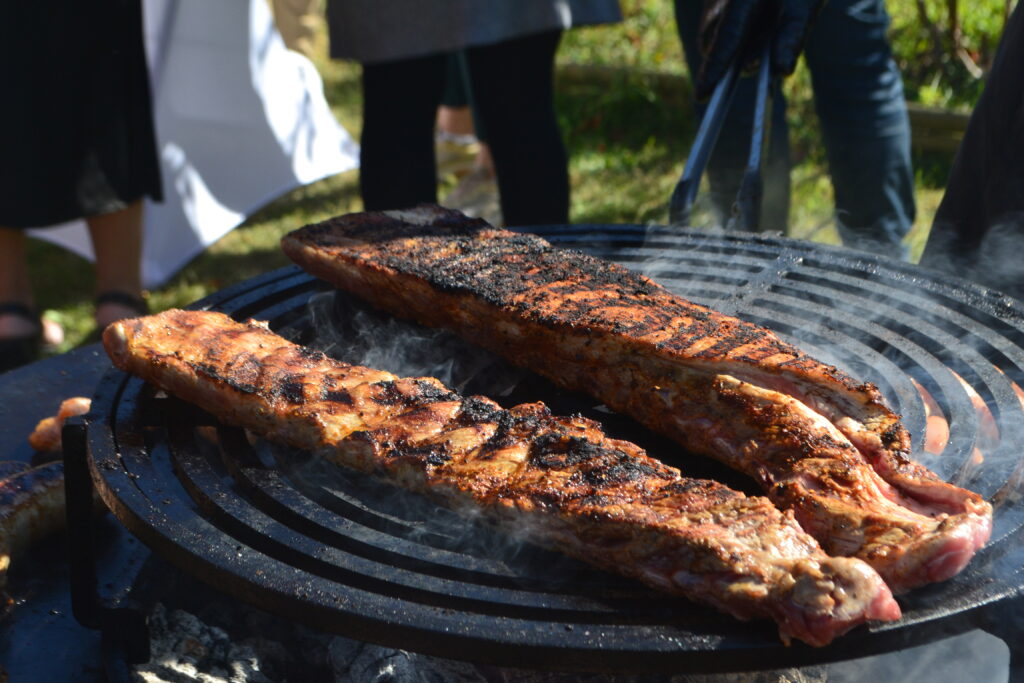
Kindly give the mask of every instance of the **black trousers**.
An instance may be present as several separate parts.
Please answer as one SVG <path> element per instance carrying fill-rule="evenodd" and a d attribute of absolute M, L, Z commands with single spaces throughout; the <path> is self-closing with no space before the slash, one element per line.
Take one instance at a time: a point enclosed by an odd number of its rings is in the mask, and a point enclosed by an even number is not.
<path fill-rule="evenodd" d="M 473 98 L 477 113 L 486 127 L 497 176 L 503 215 L 508 225 L 562 224 L 568 222 L 569 192 L 567 156 L 555 113 L 553 91 L 553 63 L 562 31 L 550 31 L 490 45 L 468 48 L 465 52 Z M 447 53 L 363 66 L 364 117 L 361 138 L 361 192 L 366 210 L 399 209 L 437 200 L 437 182 L 434 143 L 435 113 L 444 93 Z"/>

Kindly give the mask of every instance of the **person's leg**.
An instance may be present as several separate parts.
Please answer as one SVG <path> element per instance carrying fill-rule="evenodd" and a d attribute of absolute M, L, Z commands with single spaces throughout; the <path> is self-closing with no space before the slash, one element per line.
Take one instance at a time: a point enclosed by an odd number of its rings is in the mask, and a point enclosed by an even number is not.
<path fill-rule="evenodd" d="M 0 303 L 13 303 L 23 305 L 31 309 L 34 303 L 28 272 L 27 255 L 27 237 L 22 229 L 0 228 Z M 22 316 L 12 313 L 0 313 L 0 340 L 30 335 L 38 332 L 38 326 L 35 321 L 26 319 Z"/>
<path fill-rule="evenodd" d="M 435 118 L 444 87 L 446 54 L 439 54 L 418 58 L 363 66 L 363 127 L 361 137 L 360 168 L 361 193 L 366 210 L 381 210 L 405 208 L 421 203 L 431 203 L 437 201 L 437 178 L 434 139 Z"/>
<path fill-rule="evenodd" d="M 272 7 L 275 23 L 287 47 L 301 53 L 310 58 L 314 57 L 314 50 L 315 34 L 320 17 L 317 0 L 272 0 Z"/>
<path fill-rule="evenodd" d="M 13 304 L 34 313 L 35 305 L 29 274 L 27 255 L 27 236 L 23 230 L 0 227 L 0 305 Z M 40 321 L 26 317 L 23 310 L 0 312 L 0 341 L 29 337 L 41 332 L 41 341 L 48 346 L 56 346 L 64 341 L 64 329 L 57 323 L 44 318 Z M 3 359 L 0 359 L 0 366 L 4 366 Z"/>
<path fill-rule="evenodd" d="M 901 241 L 912 226 L 915 214 L 913 173 L 910 155 L 910 130 L 901 76 L 893 60 L 886 34 L 889 23 L 883 0 L 830 0 L 823 8 L 808 39 L 805 56 L 811 72 L 816 107 L 821 123 L 835 196 L 837 225 L 845 245 L 905 258 L 908 252 Z"/>
<path fill-rule="evenodd" d="M 479 115 L 477 108 L 474 103 L 473 93 L 470 84 L 470 76 L 467 57 L 465 49 L 453 53 L 453 59 L 452 64 L 458 73 L 458 78 L 464 89 L 467 103 L 471 114 L 474 134 L 479 142 L 486 143 L 487 139 L 486 127 Z"/>
<path fill-rule="evenodd" d="M 503 216 L 508 225 L 562 224 L 569 220 L 569 189 L 567 156 L 554 108 L 553 71 L 554 56 L 561 36 L 561 31 L 551 31 L 506 41 L 498 44 L 471 48 L 466 51 L 472 101 L 484 126 L 497 175 Z"/>
<path fill-rule="evenodd" d="M 467 139 L 471 140 L 475 138 L 472 113 L 468 105 L 460 106 L 443 104 L 438 108 L 437 121 L 437 128 L 440 133 L 455 139 Z"/>
<path fill-rule="evenodd" d="M 437 128 L 439 135 L 445 135 L 455 138 L 473 138 L 475 131 L 467 80 L 462 63 L 461 52 L 448 53 L 446 60 L 445 82 L 437 118 Z"/>
<path fill-rule="evenodd" d="M 96 296 L 114 292 L 134 298 L 141 298 L 141 265 L 143 218 L 143 202 L 139 200 L 120 211 L 86 218 L 96 259 Z M 118 320 L 139 315 L 140 307 L 112 300 L 99 303 L 96 312 L 96 323 L 101 329 Z"/>
<path fill-rule="evenodd" d="M 755 84 L 753 79 L 746 78 L 741 81 L 708 165 L 707 172 L 713 206 L 725 225 L 731 213 L 750 151 L 750 139 L 753 120 L 752 115 L 755 99 Z M 763 167 L 763 197 L 760 223 L 763 230 L 785 230 L 788 223 L 790 192 L 790 161 L 788 127 L 785 114 L 786 102 L 781 90 L 778 86 L 773 93 L 769 148 Z M 674 0 L 677 28 L 692 81 L 699 71 L 702 59 L 699 49 L 699 29 L 703 2 L 699 0 Z M 696 104 L 697 116 L 703 116 L 705 106 Z"/>

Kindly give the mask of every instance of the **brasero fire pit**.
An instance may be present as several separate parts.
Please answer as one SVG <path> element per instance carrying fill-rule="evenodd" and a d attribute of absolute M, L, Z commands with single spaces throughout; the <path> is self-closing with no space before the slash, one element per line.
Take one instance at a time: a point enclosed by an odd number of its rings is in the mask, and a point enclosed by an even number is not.
<path fill-rule="evenodd" d="M 119 371 L 108 371 L 98 388 L 90 417 L 70 426 L 65 440 L 72 531 L 75 613 L 90 626 L 134 623 L 132 614 L 103 609 L 96 593 L 86 521 L 92 486 L 119 521 L 169 562 L 237 598 L 314 627 L 366 641 L 447 657 L 512 666 L 586 671 L 673 672 L 748 671 L 815 664 L 900 649 L 982 626 L 1010 644 L 1014 672 L 1021 672 L 1023 629 L 1010 618 L 1021 607 L 1024 588 L 1024 410 L 1015 386 L 1024 386 L 1024 308 L 1016 301 L 909 266 L 854 252 L 773 237 L 581 224 L 534 230 L 558 245 L 577 248 L 645 272 L 686 297 L 774 329 L 813 354 L 879 386 L 914 434 L 918 457 L 941 476 L 982 493 L 996 505 L 993 539 L 959 577 L 900 597 L 905 617 L 896 623 L 856 629 L 829 647 L 783 646 L 770 622 L 745 623 L 497 534 L 407 493 L 263 443 Z M 517 372 L 448 337 L 369 312 L 293 267 L 232 286 L 195 306 L 268 321 L 273 330 L 298 342 L 333 349 L 344 361 L 365 362 L 340 352 L 378 334 L 382 346 L 401 336 L 429 335 L 423 345 L 453 357 L 452 381 L 504 403 L 544 399 L 559 413 L 583 412 L 601 419 L 615 436 L 632 439 L 691 476 L 710 476 L 751 491 L 742 478 L 676 447 L 579 396 L 565 394 L 526 372 Z M 928 410 L 949 424 L 949 441 L 938 455 L 921 450 Z"/>

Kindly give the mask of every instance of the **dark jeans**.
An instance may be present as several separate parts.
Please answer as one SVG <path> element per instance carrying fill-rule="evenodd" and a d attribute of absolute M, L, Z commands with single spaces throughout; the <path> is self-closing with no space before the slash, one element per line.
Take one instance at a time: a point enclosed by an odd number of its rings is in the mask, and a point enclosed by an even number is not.
<path fill-rule="evenodd" d="M 901 79 L 885 34 L 890 21 L 882 0 L 828 0 L 822 10 L 808 38 L 805 55 L 811 73 L 815 104 L 821 127 L 835 195 L 836 220 L 841 237 L 848 246 L 906 258 L 907 251 L 901 240 L 911 228 L 915 214 L 913 173 L 910 158 L 910 132 Z M 717 209 L 728 215 L 737 191 L 748 154 L 754 95 L 753 79 L 743 79 L 708 168 L 713 201 Z M 788 219 L 790 165 L 784 96 L 779 88 L 773 94 L 771 141 L 765 169 L 765 193 L 761 224 L 767 229 L 785 229 Z M 702 2 L 698 0 L 675 0 L 677 23 L 690 71 L 697 74 L 701 62 L 697 38 Z"/>
<path fill-rule="evenodd" d="M 569 198 L 567 156 L 555 113 L 553 93 L 553 61 L 562 31 L 553 31 L 464 50 L 474 108 L 486 128 L 497 177 L 503 215 L 510 226 L 568 222 Z M 434 149 L 435 113 L 444 93 L 447 58 L 444 54 L 363 66 L 364 119 L 361 143 L 361 193 L 367 210 L 406 208 L 423 202 L 437 202 L 437 182 Z"/>

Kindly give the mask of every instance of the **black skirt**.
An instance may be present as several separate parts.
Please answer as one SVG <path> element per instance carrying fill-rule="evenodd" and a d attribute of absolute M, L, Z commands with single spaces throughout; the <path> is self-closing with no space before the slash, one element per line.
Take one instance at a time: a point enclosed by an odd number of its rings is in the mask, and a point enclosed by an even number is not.
<path fill-rule="evenodd" d="M 161 184 L 144 42 L 140 0 L 5 0 L 0 16 L 0 226 L 12 228 L 43 227 L 73 219 L 111 213 L 145 196 L 161 200 Z"/>

